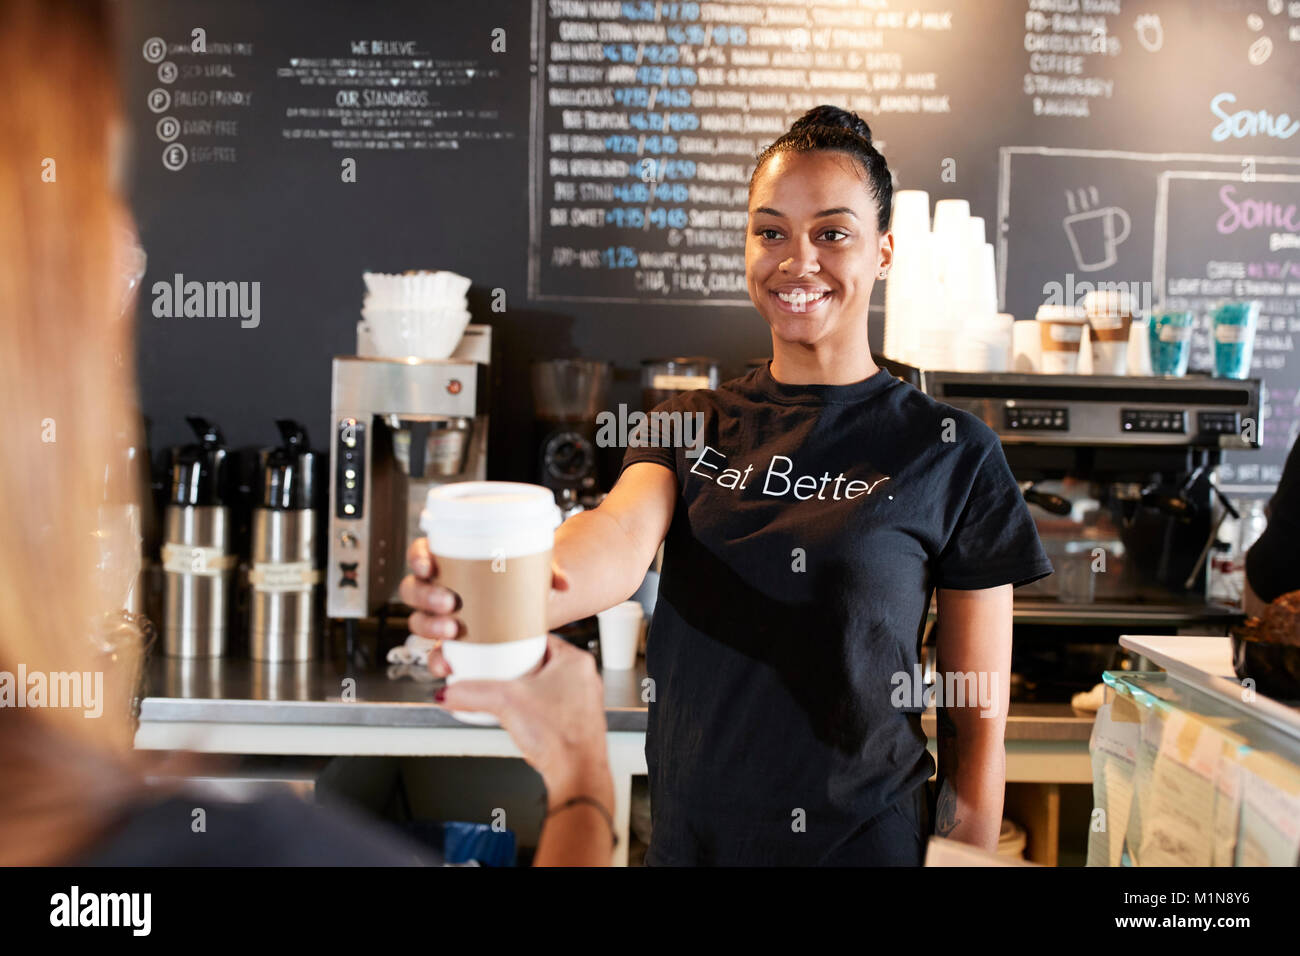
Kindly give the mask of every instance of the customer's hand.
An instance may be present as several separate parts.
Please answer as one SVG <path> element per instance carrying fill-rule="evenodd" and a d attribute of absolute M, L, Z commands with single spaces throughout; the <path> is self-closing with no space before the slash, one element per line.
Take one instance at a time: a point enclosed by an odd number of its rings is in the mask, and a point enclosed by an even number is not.
<path fill-rule="evenodd" d="M 542 775 L 552 805 L 579 794 L 604 799 L 612 787 L 607 760 L 603 686 L 592 655 L 551 634 L 545 659 L 536 671 L 512 681 L 487 680 L 465 681 L 447 685 L 439 700 L 442 706 L 455 710 L 490 713 L 497 718 L 519 748 L 523 757 Z"/>
<path fill-rule="evenodd" d="M 408 620 L 410 633 L 438 642 L 429 654 L 428 667 L 435 676 L 444 678 L 451 673 L 438 645 L 441 641 L 459 639 L 465 635 L 464 625 L 454 614 L 463 606 L 460 597 L 453 591 L 436 583 L 437 577 L 436 560 L 429 550 L 427 537 L 414 540 L 408 549 L 407 560 L 413 572 L 402 580 L 399 590 L 401 600 L 414 609 Z M 561 571 L 553 565 L 552 592 L 568 590 L 569 582 Z"/>

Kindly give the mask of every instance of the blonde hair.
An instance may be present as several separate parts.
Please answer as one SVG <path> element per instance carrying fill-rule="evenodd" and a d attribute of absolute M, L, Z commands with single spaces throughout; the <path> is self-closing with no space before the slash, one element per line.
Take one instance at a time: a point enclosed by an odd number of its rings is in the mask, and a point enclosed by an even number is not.
<path fill-rule="evenodd" d="M 117 466 L 126 446 L 137 443 L 131 320 L 122 313 L 115 236 L 127 217 L 112 187 L 110 128 L 120 115 L 107 5 L 91 0 L 6 0 L 0 4 L 0 86 L 8 96 L 0 117 L 0 406 L 6 415 L 6 462 L 0 473 L 0 671 L 33 673 L 102 672 L 105 701 L 98 718 L 74 707 L 0 707 L 0 863 L 56 862 L 78 853 L 137 792 L 142 777 L 132 758 L 129 706 L 138 674 L 140 647 L 130 641 L 107 653 L 97 641 L 115 608 L 101 585 L 96 533 L 105 501 L 126 504 L 138 497 L 127 470 Z"/>

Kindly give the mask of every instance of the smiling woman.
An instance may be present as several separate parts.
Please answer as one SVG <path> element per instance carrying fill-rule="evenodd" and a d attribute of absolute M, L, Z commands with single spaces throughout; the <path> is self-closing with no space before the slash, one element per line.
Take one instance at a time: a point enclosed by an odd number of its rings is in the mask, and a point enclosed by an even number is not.
<path fill-rule="evenodd" d="M 750 184 L 749 227 L 746 240 L 746 272 L 751 300 L 772 329 L 775 344 L 773 374 L 783 381 L 858 382 L 875 371 L 867 337 L 869 303 L 875 279 L 884 277 L 892 260 L 892 237 L 888 230 L 892 204 L 892 182 L 884 157 L 872 146 L 869 126 L 855 115 L 825 105 L 810 111 L 760 154 Z"/>
<path fill-rule="evenodd" d="M 999 833 L 1004 772 L 1002 749 L 1010 657 L 1012 588 L 1052 573 L 1031 517 L 993 431 L 975 416 L 938 402 L 875 366 L 867 324 L 872 287 L 892 263 L 890 172 L 860 117 L 823 105 L 807 113 L 760 155 L 750 184 L 745 278 L 752 302 L 772 331 L 772 362 L 720 387 L 683 393 L 654 409 L 702 418 L 703 453 L 693 457 L 683 448 L 628 448 L 621 480 L 602 507 L 557 535 L 556 560 L 569 582 L 568 608 L 581 609 L 596 572 L 581 555 L 618 551 L 616 535 L 600 549 L 588 543 L 610 524 L 665 536 L 660 590 L 647 646 L 647 670 L 659 697 L 650 706 L 646 751 L 654 819 L 647 864 L 919 865 L 933 816 L 938 833 L 992 850 Z M 920 641 L 934 592 L 938 591 L 940 663 L 989 687 L 983 708 L 945 702 L 940 712 L 939 790 L 932 804 L 925 782 L 934 769 L 920 726 L 921 705 L 894 694 L 898 678 L 919 673 Z M 674 492 L 670 511 L 664 512 L 663 481 Z"/>

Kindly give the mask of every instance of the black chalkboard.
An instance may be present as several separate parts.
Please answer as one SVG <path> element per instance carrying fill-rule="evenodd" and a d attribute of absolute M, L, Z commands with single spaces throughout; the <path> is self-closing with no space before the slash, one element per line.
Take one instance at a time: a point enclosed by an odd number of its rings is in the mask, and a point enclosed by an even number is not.
<path fill-rule="evenodd" d="M 471 277 L 474 320 L 493 324 L 500 347 L 488 467 L 493 477 L 532 479 L 530 359 L 579 355 L 612 360 L 619 369 L 611 401 L 637 404 L 639 360 L 666 354 L 714 354 L 735 375 L 749 358 L 769 354 L 768 331 L 735 283 L 750 147 L 762 147 L 807 106 L 826 101 L 860 109 L 894 170 L 898 186 L 971 201 L 997 251 L 1001 308 L 1031 318 L 1049 282 L 1140 282 L 1159 300 L 1164 281 L 1223 258 L 1262 263 L 1256 248 L 1216 235 L 1209 206 L 1217 195 L 1201 176 L 1231 177 L 1282 205 L 1299 201 L 1300 132 L 1300 7 L 1295 2 L 1207 0 L 909 0 L 891 5 L 623 2 L 285 2 L 124 0 L 120 46 L 134 151 L 131 193 L 149 263 L 139 310 L 141 388 L 157 446 L 185 440 L 183 415 L 198 412 L 221 423 L 235 444 L 271 442 L 275 417 L 295 417 L 326 433 L 330 356 L 353 351 L 365 270 L 449 269 Z M 184 280 L 258 283 L 260 320 L 157 315 L 153 287 Z M 1269 296 L 1269 333 L 1257 369 L 1277 401 L 1296 394 L 1300 370 L 1290 353 L 1296 294 Z M 1264 466 L 1236 483 L 1263 494 L 1277 478 Z M 1267 426 L 1261 465 L 1281 462 Z M 883 310 L 872 308 L 872 341 L 880 348 Z M 1267 262 L 1295 262 L 1295 251 L 1273 250 Z M 344 181 L 346 159 L 355 160 L 355 182 Z M 192 49 L 199 29 L 207 52 Z"/>

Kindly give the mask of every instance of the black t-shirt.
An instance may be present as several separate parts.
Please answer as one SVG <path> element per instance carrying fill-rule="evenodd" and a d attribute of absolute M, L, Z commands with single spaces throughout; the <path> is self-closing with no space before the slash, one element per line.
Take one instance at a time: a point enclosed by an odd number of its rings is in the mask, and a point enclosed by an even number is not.
<path fill-rule="evenodd" d="M 1289 453 L 1278 486 L 1267 507 L 1267 525 L 1260 537 L 1247 552 L 1245 560 L 1245 573 L 1252 589 L 1261 600 L 1268 603 L 1285 593 L 1300 588 L 1300 440 L 1296 440 Z"/>
<path fill-rule="evenodd" d="M 653 819 L 649 864 L 870 864 L 859 836 L 872 818 L 913 794 L 933 772 L 917 706 L 893 706 L 894 674 L 918 676 L 921 638 L 933 588 L 977 589 L 1027 583 L 1053 572 L 995 433 L 975 416 L 933 399 L 882 370 L 860 383 L 834 386 L 778 384 L 765 366 L 719 388 L 681 393 L 653 411 L 692 417 L 662 418 L 638 437 L 652 443 L 677 439 L 678 447 L 629 447 L 623 463 L 658 462 L 676 473 L 679 495 L 666 541 L 660 588 L 647 645 L 648 672 L 654 683 L 646 743 Z M 697 420 L 701 426 L 693 458 L 681 444 Z"/>
<path fill-rule="evenodd" d="M 406 866 L 441 865 L 441 856 L 434 850 L 406 840 L 396 829 L 375 823 L 340 807 L 323 807 L 283 793 L 244 803 L 225 802 L 200 793 L 181 793 L 132 807 L 100 842 L 72 864 L 80 866 Z M 203 808 L 203 830 L 195 832 L 195 808 Z"/>

